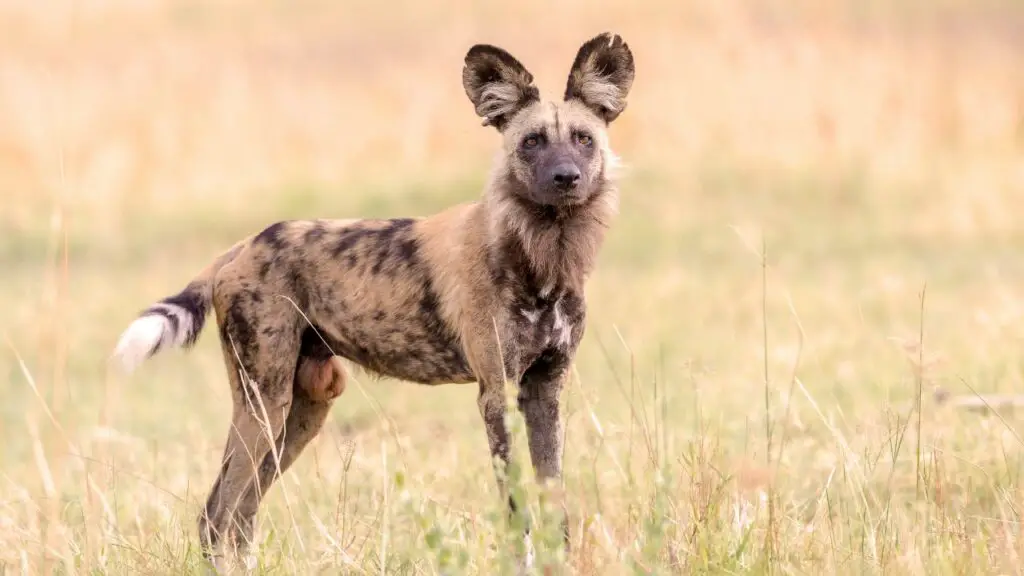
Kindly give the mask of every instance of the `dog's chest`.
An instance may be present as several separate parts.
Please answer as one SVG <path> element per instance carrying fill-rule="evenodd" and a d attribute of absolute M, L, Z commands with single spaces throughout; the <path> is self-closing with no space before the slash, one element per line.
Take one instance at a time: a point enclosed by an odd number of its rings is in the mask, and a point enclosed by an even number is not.
<path fill-rule="evenodd" d="M 534 293 L 522 293 L 516 300 L 511 311 L 513 316 L 513 335 L 522 360 L 528 363 L 541 354 L 547 352 L 566 354 L 570 352 L 577 343 L 582 322 L 583 302 L 581 298 L 571 292 L 548 290 Z"/>

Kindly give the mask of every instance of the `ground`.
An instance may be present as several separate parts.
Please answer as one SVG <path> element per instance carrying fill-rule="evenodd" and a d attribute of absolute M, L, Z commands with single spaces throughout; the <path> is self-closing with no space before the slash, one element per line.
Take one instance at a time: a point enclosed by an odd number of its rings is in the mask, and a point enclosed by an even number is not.
<path fill-rule="evenodd" d="M 478 122 L 460 84 L 462 56 L 475 41 L 501 45 L 522 60 L 548 95 L 559 95 L 578 44 L 606 28 L 622 34 L 634 52 L 638 72 L 627 110 L 611 128 L 612 144 L 624 160 L 621 207 L 589 288 L 589 325 L 567 393 L 565 475 L 574 547 L 563 565 L 556 559 L 554 523 L 542 524 L 537 541 L 539 563 L 581 574 L 658 573 L 1013 573 L 1022 562 L 1022 424 L 1012 411 L 980 412 L 958 406 L 981 395 L 1018 393 L 1024 381 L 1024 230 L 1018 225 L 1024 176 L 1024 7 L 1009 0 L 771 2 L 511 3 L 330 2 L 18 2 L 0 5 L 0 127 L 0 392 L 0 567 L 24 573 L 200 573 L 194 519 L 216 473 L 231 406 L 215 330 L 207 330 L 191 353 L 165 353 L 127 377 L 108 370 L 107 359 L 121 330 L 146 305 L 181 288 L 212 257 L 241 237 L 284 217 L 420 216 L 479 195 L 500 137 Z M 338 403 L 323 434 L 270 494 L 261 512 L 260 569 L 268 573 L 495 573 L 512 560 L 472 387 L 431 388 L 355 377 Z M 531 508 L 539 508 L 527 465 L 521 482 Z M 516 452 L 525 465 L 525 437 L 520 429 Z"/>

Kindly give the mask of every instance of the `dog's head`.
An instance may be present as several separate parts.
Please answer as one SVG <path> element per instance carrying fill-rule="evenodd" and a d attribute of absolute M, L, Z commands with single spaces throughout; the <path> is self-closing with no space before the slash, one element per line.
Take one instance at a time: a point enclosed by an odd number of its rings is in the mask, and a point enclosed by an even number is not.
<path fill-rule="evenodd" d="M 484 125 L 492 125 L 503 134 L 507 174 L 519 185 L 514 187 L 524 200 L 543 205 L 560 207 L 583 204 L 604 186 L 606 174 L 612 155 L 608 144 L 607 127 L 626 108 L 626 98 L 634 78 L 634 64 L 631 52 L 620 36 L 604 32 L 580 46 L 570 71 L 563 99 L 559 101 L 542 101 L 532 75 L 517 59 L 501 48 L 482 44 L 473 46 L 466 55 L 463 76 L 464 87 Z"/>

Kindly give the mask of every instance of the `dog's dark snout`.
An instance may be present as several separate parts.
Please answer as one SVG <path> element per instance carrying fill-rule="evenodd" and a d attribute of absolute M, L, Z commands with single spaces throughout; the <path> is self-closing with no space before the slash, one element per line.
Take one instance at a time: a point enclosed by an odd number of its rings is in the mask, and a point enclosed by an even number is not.
<path fill-rule="evenodd" d="M 581 177 L 581 171 L 573 164 L 567 163 L 556 166 L 553 172 L 553 179 L 556 185 L 560 188 L 566 189 L 573 188 L 577 185 Z"/>

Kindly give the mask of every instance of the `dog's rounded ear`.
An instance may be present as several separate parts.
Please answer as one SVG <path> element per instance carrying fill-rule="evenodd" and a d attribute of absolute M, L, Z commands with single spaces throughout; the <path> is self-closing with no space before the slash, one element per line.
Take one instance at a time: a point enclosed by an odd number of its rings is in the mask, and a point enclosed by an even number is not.
<path fill-rule="evenodd" d="M 626 108 L 626 98 L 633 83 L 635 72 L 633 56 L 628 46 L 619 35 L 606 32 L 593 38 L 582 45 L 577 54 L 568 77 L 565 95 L 565 100 L 577 99 L 608 123 L 612 122 Z"/>
<path fill-rule="evenodd" d="M 473 46 L 467 53 L 462 75 L 464 88 L 478 115 L 483 118 L 483 126 L 493 125 L 500 131 L 504 129 L 510 119 L 519 111 L 531 103 L 539 100 L 539 91 L 533 84 L 533 77 L 519 61 L 503 49 L 485 44 L 479 44 Z"/>

